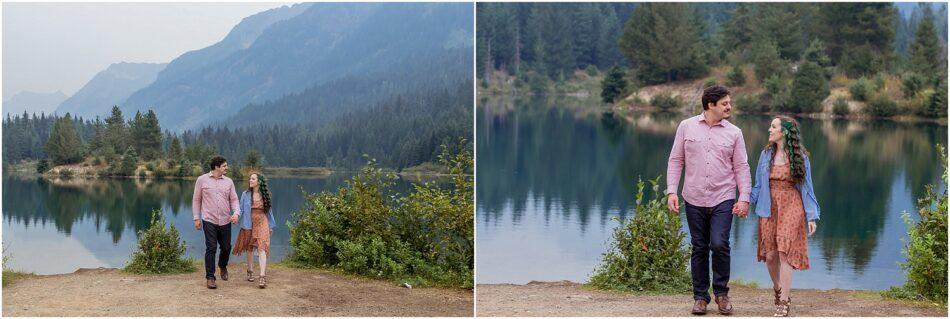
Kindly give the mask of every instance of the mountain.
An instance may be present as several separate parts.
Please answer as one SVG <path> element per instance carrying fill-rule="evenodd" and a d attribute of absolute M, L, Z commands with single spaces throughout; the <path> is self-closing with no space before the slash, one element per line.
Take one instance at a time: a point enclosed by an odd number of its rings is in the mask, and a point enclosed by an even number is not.
<path fill-rule="evenodd" d="M 3 100 L 2 109 L 5 116 L 9 114 L 21 114 L 25 111 L 38 114 L 43 113 L 49 114 L 54 112 L 59 104 L 63 101 L 67 99 L 66 95 L 60 91 L 49 93 L 41 93 L 26 91 L 20 91 L 9 98 Z"/>
<path fill-rule="evenodd" d="M 399 64 L 421 59 L 432 52 L 454 48 L 471 48 L 474 31 L 472 23 L 473 13 L 471 5 L 464 4 L 408 3 L 314 3 L 295 16 L 274 23 L 265 29 L 245 48 L 228 47 L 235 50 L 227 55 L 206 53 L 217 45 L 184 55 L 172 62 L 153 84 L 131 95 L 122 106 L 127 113 L 150 108 L 155 110 L 164 127 L 176 131 L 198 127 L 226 119 L 250 103 L 263 103 L 331 81 L 375 72 Z M 189 55 L 214 56 L 188 68 L 172 68 Z M 242 33 L 237 26 L 228 37 Z"/>
<path fill-rule="evenodd" d="M 112 107 L 121 103 L 134 92 L 154 82 L 158 73 L 168 64 L 142 63 L 122 63 L 112 64 L 106 69 L 98 73 L 75 94 L 61 103 L 56 109 L 57 114 L 69 113 L 91 119 L 97 116 L 104 118 L 108 116 Z"/>

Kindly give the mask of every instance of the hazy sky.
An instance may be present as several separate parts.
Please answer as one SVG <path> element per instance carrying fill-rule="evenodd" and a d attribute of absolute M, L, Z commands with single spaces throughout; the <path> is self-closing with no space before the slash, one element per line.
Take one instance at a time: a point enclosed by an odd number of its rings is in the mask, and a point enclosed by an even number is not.
<path fill-rule="evenodd" d="M 5 99 L 21 91 L 48 92 L 62 91 L 70 97 L 97 73 L 113 63 L 132 62 L 166 63 L 186 52 L 208 46 L 224 38 L 229 30 L 246 16 L 291 3 L 272 2 L 268 3 L 8 3 L 2 3 L 2 94 Z"/>

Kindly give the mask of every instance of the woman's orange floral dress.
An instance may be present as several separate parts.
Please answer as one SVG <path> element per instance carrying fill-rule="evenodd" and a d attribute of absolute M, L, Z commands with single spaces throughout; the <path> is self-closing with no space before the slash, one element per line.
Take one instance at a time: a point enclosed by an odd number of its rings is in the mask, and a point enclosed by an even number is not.
<path fill-rule="evenodd" d="M 251 211 L 252 230 L 241 229 L 237 238 L 233 252 L 234 256 L 245 252 L 252 253 L 254 248 L 260 248 L 265 254 L 269 256 L 269 251 L 271 231 L 266 213 L 263 207 L 263 202 L 258 200 L 252 200 Z"/>
<path fill-rule="evenodd" d="M 767 254 L 774 251 L 787 253 L 787 259 L 792 268 L 798 270 L 804 270 L 809 268 L 805 214 L 800 191 L 792 180 L 790 168 L 787 163 L 783 165 L 774 165 L 769 176 L 769 182 L 771 205 L 771 213 L 769 218 L 759 218 L 758 261 L 765 261 Z"/>

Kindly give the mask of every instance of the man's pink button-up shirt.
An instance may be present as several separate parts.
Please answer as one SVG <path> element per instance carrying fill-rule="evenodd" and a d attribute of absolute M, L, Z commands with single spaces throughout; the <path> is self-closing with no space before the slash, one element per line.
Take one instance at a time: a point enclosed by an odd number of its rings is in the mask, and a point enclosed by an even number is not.
<path fill-rule="evenodd" d="M 713 207 L 726 200 L 735 199 L 735 191 L 738 185 L 739 194 L 738 201 L 750 202 L 751 180 L 750 168 L 741 129 L 725 120 L 721 120 L 718 124 L 709 125 L 702 114 L 682 121 L 678 127 L 668 162 L 666 194 L 676 194 L 682 170 L 685 165 L 685 177 L 682 195 L 685 200 L 692 205 L 702 207 Z"/>

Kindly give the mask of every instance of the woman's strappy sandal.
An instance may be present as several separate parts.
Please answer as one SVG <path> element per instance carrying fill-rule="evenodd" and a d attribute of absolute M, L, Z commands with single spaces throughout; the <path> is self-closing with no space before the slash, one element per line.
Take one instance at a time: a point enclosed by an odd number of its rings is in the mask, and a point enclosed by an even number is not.
<path fill-rule="evenodd" d="M 774 305 L 778 305 L 780 301 L 780 297 L 781 289 L 782 288 L 776 289 L 773 288 L 774 292 Z"/>
<path fill-rule="evenodd" d="M 775 312 L 773 316 L 776 317 L 788 317 L 790 312 L 790 298 L 789 300 L 783 301 L 779 300 L 778 304 L 776 306 Z"/>
<path fill-rule="evenodd" d="M 259 288 L 264 289 L 266 286 L 266 276 L 261 275 L 259 279 Z"/>
<path fill-rule="evenodd" d="M 247 281 L 252 282 L 254 281 L 253 271 L 251 269 L 247 269 Z"/>

